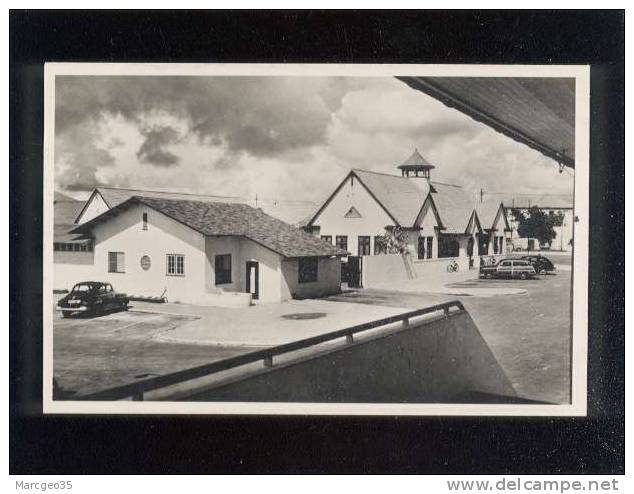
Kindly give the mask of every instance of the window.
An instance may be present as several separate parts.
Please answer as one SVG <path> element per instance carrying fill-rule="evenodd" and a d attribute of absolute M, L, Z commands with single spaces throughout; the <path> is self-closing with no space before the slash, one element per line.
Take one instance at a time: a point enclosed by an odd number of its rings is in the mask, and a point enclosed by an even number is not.
<path fill-rule="evenodd" d="M 370 236 L 359 236 L 358 239 L 358 255 L 361 256 L 366 255 L 370 255 Z"/>
<path fill-rule="evenodd" d="M 426 237 L 419 236 L 418 239 L 418 249 L 417 253 L 418 255 L 418 259 L 425 259 L 425 255 Z"/>
<path fill-rule="evenodd" d="M 339 248 L 347 251 L 347 236 L 336 236 L 336 246 Z"/>
<path fill-rule="evenodd" d="M 184 255 L 176 254 L 167 254 L 167 265 L 166 274 L 176 276 L 185 276 L 184 267 Z"/>
<path fill-rule="evenodd" d="M 61 244 L 59 243 L 54 243 L 54 251 L 59 251 L 61 248 Z"/>
<path fill-rule="evenodd" d="M 215 255 L 215 285 L 223 284 L 227 284 L 232 282 L 231 271 L 231 254 L 226 254 L 222 255 Z"/>
<path fill-rule="evenodd" d="M 427 238 L 426 255 L 427 259 L 431 259 L 432 258 L 433 248 L 433 236 L 429 236 L 425 238 Z"/>
<path fill-rule="evenodd" d="M 322 240 L 328 242 L 326 243 L 332 244 L 332 236 L 330 235 L 322 235 L 321 238 Z"/>
<path fill-rule="evenodd" d="M 125 257 L 123 252 L 108 252 L 108 272 L 115 273 L 125 273 Z"/>
<path fill-rule="evenodd" d="M 143 212 L 142 217 L 143 226 L 143 230 L 147 230 L 148 228 L 148 216 L 147 212 Z"/>
<path fill-rule="evenodd" d="M 387 254 L 387 243 L 385 237 L 381 235 L 379 235 L 374 237 L 374 255 L 376 255 Z"/>
<path fill-rule="evenodd" d="M 318 277 L 318 257 L 300 257 L 298 263 L 298 282 L 301 283 L 313 282 L 317 281 Z"/>
<path fill-rule="evenodd" d="M 495 236 L 494 239 L 494 254 L 500 254 L 502 253 L 503 245 L 503 236 Z"/>

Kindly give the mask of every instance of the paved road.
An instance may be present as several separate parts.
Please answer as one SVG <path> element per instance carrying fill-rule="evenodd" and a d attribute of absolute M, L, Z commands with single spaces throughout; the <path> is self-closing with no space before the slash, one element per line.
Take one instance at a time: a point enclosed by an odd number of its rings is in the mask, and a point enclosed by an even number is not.
<path fill-rule="evenodd" d="M 415 295 L 373 290 L 361 290 L 331 297 L 331 300 L 417 308 L 450 300 L 458 299 L 462 301 L 520 396 L 528 399 L 567 404 L 570 398 L 570 272 L 561 272 L 555 275 L 542 276 L 533 280 L 478 280 L 462 283 L 472 288 L 477 287 L 513 286 L 526 289 L 528 293 L 521 295 L 509 295 L 485 298 L 470 296 L 432 295 Z"/>
<path fill-rule="evenodd" d="M 156 335 L 191 321 L 194 317 L 128 312 L 118 312 L 95 318 L 78 318 L 62 319 L 56 314 L 54 320 L 54 375 L 63 392 L 62 397 L 71 398 L 78 394 L 84 394 L 154 376 L 173 372 L 255 350 L 251 348 L 172 343 L 165 343 L 152 339 Z"/>

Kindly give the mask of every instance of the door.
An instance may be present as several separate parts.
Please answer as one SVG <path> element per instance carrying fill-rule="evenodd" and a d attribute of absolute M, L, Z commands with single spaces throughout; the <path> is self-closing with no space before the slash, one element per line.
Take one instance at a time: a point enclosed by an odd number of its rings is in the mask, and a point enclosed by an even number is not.
<path fill-rule="evenodd" d="M 348 264 L 347 262 L 348 270 L 348 283 L 349 287 L 361 287 L 362 273 L 362 257 L 356 256 L 348 256 Z"/>
<path fill-rule="evenodd" d="M 259 263 L 256 261 L 246 261 L 246 292 L 252 294 L 252 298 L 256 301 L 259 297 Z"/>

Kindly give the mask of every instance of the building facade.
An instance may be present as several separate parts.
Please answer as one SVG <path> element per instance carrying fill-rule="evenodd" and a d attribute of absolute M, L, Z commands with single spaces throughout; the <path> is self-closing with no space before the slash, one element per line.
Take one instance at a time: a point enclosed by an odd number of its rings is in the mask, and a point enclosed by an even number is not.
<path fill-rule="evenodd" d="M 411 270 L 417 275 L 446 270 L 449 260 L 455 260 L 462 271 L 479 266 L 479 256 L 483 253 L 500 249 L 500 254 L 506 251 L 506 231 L 510 230 L 506 221 L 503 205 L 499 202 L 493 214 L 489 215 L 487 207 L 485 221 L 481 221 L 475 199 L 460 186 L 431 181 L 433 166 L 416 150 L 407 160 L 397 167 L 401 175 L 393 175 L 357 169 L 351 170 L 308 222 L 306 229 L 324 240 L 348 251 L 354 256 L 363 257 L 389 254 L 383 246 L 385 233 L 398 230 L 406 247 L 402 250 L 411 261 Z"/>
<path fill-rule="evenodd" d="M 318 297 L 340 292 L 340 256 L 346 253 L 247 205 L 135 196 L 77 226 L 72 233 L 90 237 L 94 246 L 94 261 L 91 279 L 110 282 L 116 290 L 125 292 L 134 297 L 163 297 L 173 302 L 232 307 L 248 306 L 255 300 L 262 302 L 278 302 L 294 298 Z"/>

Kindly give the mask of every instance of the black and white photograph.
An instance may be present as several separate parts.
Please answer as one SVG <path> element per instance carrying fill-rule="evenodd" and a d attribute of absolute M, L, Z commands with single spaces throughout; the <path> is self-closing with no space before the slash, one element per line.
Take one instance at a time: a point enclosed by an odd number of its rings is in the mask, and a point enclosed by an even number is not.
<path fill-rule="evenodd" d="M 585 413 L 585 276 L 587 225 L 587 71 L 582 67 L 394 67 L 261 66 L 48 64 L 47 68 L 45 203 L 45 296 L 50 296 L 45 356 L 44 401 L 51 411 L 254 413 L 259 411 L 341 413 L 444 413 L 573 415 Z"/>

